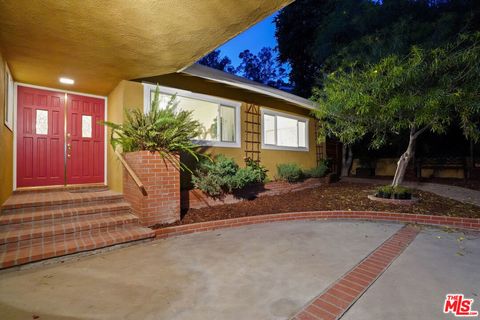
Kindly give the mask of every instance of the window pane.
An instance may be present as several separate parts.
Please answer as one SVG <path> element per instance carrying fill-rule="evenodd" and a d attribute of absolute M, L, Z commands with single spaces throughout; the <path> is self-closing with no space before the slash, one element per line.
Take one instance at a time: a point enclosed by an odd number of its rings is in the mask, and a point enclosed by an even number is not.
<path fill-rule="evenodd" d="M 37 109 L 36 112 L 36 134 L 44 134 L 44 135 L 48 134 L 48 112 L 47 110 L 43 110 Z"/>
<path fill-rule="evenodd" d="M 82 115 L 82 138 L 91 138 L 92 136 L 92 116 L 84 115 Z"/>
<path fill-rule="evenodd" d="M 231 107 L 223 106 L 221 106 L 221 118 L 222 122 L 221 133 L 221 140 L 225 142 L 235 142 L 235 108 Z"/>
<path fill-rule="evenodd" d="M 285 117 L 277 116 L 277 146 L 298 147 L 298 137 L 297 120 Z"/>
<path fill-rule="evenodd" d="M 215 103 L 189 98 L 181 97 L 177 96 L 177 100 L 179 101 L 178 108 L 185 111 L 192 111 L 192 118 L 200 122 L 202 134 L 197 138 L 201 140 L 214 141 L 218 141 L 219 131 L 218 125 L 217 125 L 219 109 L 219 105 Z"/>
<path fill-rule="evenodd" d="M 306 147 L 306 123 L 301 121 L 299 121 L 298 124 L 298 132 L 299 130 L 298 137 L 298 141 L 299 147 Z"/>
<path fill-rule="evenodd" d="M 264 117 L 264 121 L 263 125 L 264 129 L 264 144 L 275 145 L 275 117 L 270 115 L 265 114 Z"/>

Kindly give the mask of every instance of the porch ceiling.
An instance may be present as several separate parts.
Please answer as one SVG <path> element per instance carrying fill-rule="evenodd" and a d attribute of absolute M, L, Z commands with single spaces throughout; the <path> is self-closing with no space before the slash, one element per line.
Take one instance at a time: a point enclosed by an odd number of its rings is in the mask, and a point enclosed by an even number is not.
<path fill-rule="evenodd" d="M 140 1 L 120 0 L 105 1 L 101 0 L 69 1 L 48 0 L 42 1 L 17 0 L 15 1 L 0 1 L 0 49 L 5 57 L 16 81 L 95 94 L 107 95 L 120 80 L 146 77 L 174 72 L 188 66 L 207 53 L 282 7 L 294 0 L 156 0 L 144 0 Z M 72 78 L 76 81 L 73 86 L 63 85 L 58 82 L 60 76 Z"/>

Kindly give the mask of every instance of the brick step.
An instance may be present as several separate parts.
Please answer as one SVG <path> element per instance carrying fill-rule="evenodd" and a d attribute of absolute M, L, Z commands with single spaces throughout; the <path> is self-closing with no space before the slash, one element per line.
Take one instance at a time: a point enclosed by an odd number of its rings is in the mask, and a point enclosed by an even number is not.
<path fill-rule="evenodd" d="M 38 210 L 38 208 L 50 210 L 69 208 L 85 205 L 118 202 L 119 200 L 123 200 L 123 194 L 108 190 L 102 190 L 100 191 L 78 192 L 69 192 L 65 191 L 49 192 L 27 193 L 13 194 L 2 206 L 2 213 L 8 213 L 14 211 L 21 212 Z"/>
<path fill-rule="evenodd" d="M 155 234 L 151 229 L 133 225 L 128 225 L 121 229 L 115 230 L 97 230 L 98 232 L 76 234 L 76 237 L 54 241 L 44 241 L 35 245 L 23 247 L 13 247 L 4 245 L 0 246 L 0 268 L 5 268 L 13 266 L 55 257 L 86 251 L 93 250 L 118 244 L 145 239 L 153 238 Z"/>
<path fill-rule="evenodd" d="M 122 214 L 103 217 L 98 217 L 94 215 L 88 215 L 78 219 L 78 217 L 64 218 L 58 220 L 49 225 L 36 225 L 36 223 L 25 223 L 14 225 L 7 225 L 0 228 L 0 245 L 14 243 L 29 245 L 31 240 L 38 239 L 44 239 L 44 241 L 55 240 L 60 237 L 61 239 L 65 234 L 78 233 L 84 231 L 92 231 L 101 228 L 106 228 L 131 224 L 138 224 L 139 218 L 128 212 Z"/>
<path fill-rule="evenodd" d="M 130 205 L 124 201 L 118 201 L 120 202 L 106 203 L 87 203 L 82 206 L 59 209 L 57 208 L 53 209 L 36 207 L 36 210 L 11 210 L 4 213 L 0 214 L 0 227 L 8 224 L 10 225 L 22 223 L 32 222 L 34 221 L 40 223 L 40 221 L 44 221 L 49 224 L 51 220 L 57 220 L 63 218 L 95 214 L 106 215 L 110 215 L 125 211 L 130 209 Z"/>
<path fill-rule="evenodd" d="M 101 184 L 91 184 L 89 185 L 79 185 L 57 186 L 45 187 L 23 188 L 19 188 L 13 192 L 13 194 L 38 193 L 52 192 L 59 191 L 77 192 L 98 191 L 104 191 L 108 190 L 108 186 Z"/>

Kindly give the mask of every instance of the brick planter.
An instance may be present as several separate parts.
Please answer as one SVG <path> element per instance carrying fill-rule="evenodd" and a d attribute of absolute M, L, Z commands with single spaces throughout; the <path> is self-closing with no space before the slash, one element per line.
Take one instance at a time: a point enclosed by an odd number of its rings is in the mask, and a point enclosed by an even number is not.
<path fill-rule="evenodd" d="M 180 173 L 176 166 L 169 161 L 163 158 L 157 153 L 153 154 L 147 151 L 124 153 L 125 159 L 143 183 L 147 192 L 146 196 L 142 194 L 138 187 L 124 167 L 123 176 L 123 185 L 125 198 L 131 205 L 134 214 L 138 216 L 142 225 L 147 226 L 152 226 L 156 224 L 172 223 L 180 219 Z"/>

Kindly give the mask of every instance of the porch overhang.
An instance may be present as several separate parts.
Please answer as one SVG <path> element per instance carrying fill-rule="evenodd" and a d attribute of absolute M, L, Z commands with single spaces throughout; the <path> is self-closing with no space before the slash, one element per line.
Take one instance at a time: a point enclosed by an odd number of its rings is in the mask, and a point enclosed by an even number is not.
<path fill-rule="evenodd" d="M 161 1 L 149 0 L 133 2 L 126 0 L 103 1 L 99 0 L 77 1 L 59 1 L 55 0 L 39 1 L 15 0 L 17 1 L 1 1 L 0 6 L 0 46 L 16 81 L 50 87 L 102 95 L 107 95 L 120 80 L 141 78 L 171 73 L 187 67 L 215 48 L 294 0 L 208 0 L 165 0 Z M 58 80 L 61 76 L 75 79 L 75 85 L 69 86 L 60 84 Z"/>

